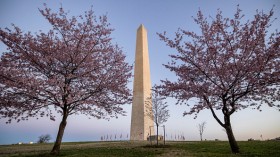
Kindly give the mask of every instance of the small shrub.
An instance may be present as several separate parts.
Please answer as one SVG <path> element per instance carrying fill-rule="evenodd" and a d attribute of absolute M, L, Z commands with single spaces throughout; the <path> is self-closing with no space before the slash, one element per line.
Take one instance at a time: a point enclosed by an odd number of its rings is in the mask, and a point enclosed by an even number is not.
<path fill-rule="evenodd" d="M 38 139 L 37 143 L 47 143 L 51 140 L 51 136 L 48 134 L 44 135 L 42 135 L 38 137 Z"/>

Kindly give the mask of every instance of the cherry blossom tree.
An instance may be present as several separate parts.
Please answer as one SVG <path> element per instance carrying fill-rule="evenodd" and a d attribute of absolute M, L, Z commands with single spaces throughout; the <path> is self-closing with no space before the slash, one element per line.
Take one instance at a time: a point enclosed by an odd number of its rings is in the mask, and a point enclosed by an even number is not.
<path fill-rule="evenodd" d="M 279 68 L 280 59 L 279 56 L 280 33 L 276 30 L 274 33 L 271 29 L 274 12 L 272 8 L 267 14 L 261 11 L 257 11 L 253 19 L 246 21 L 238 6 L 237 10 L 233 18 L 224 18 L 220 10 L 217 11 L 216 17 L 205 18 L 202 12 L 198 11 L 197 16 L 193 19 L 201 30 L 201 33 L 194 32 L 180 29 L 176 32 L 174 39 L 167 38 L 166 32 L 159 34 L 160 39 L 164 41 L 168 46 L 176 50 L 179 53 L 170 55 L 172 61 L 164 66 L 171 71 L 175 73 L 177 77 L 177 81 L 162 80 L 162 84 L 157 87 L 163 95 L 174 97 L 178 100 L 178 104 L 186 104 L 190 107 L 190 111 L 184 112 L 184 115 L 195 114 L 195 119 L 199 112 L 205 109 L 209 109 L 216 120 L 226 131 L 231 149 L 233 153 L 239 153 L 239 148 L 232 131 L 231 120 L 231 115 L 237 111 L 247 108 L 254 108 L 260 110 L 262 105 L 266 105 L 279 109 L 280 107 L 275 101 L 279 100 Z M 216 113 L 222 111 L 223 118 L 219 117 Z"/>
<path fill-rule="evenodd" d="M 13 30 L 7 29 L 0 29 L 0 39 L 8 48 L 8 52 L 3 53 L 0 62 L 0 112 L 1 118 L 8 118 L 8 124 L 13 120 L 28 120 L 29 117 L 39 117 L 48 116 L 51 120 L 55 119 L 54 111 L 61 114 L 62 118 L 54 146 L 51 152 L 53 154 L 59 154 L 62 139 L 67 122 L 68 116 L 75 114 L 84 114 L 90 117 L 107 119 L 125 114 L 121 105 L 126 104 L 131 102 L 131 93 L 127 86 L 131 75 L 132 66 L 125 61 L 125 56 L 121 49 L 117 44 L 113 44 L 110 35 L 113 30 L 107 20 L 106 16 L 96 17 L 92 9 L 88 11 L 82 16 L 68 18 L 68 14 L 61 7 L 58 13 L 54 13 L 45 5 L 45 9 L 39 9 L 40 13 L 44 16 L 53 28 L 46 33 L 40 31 L 39 33 L 23 32 L 20 28 L 13 25 Z"/>

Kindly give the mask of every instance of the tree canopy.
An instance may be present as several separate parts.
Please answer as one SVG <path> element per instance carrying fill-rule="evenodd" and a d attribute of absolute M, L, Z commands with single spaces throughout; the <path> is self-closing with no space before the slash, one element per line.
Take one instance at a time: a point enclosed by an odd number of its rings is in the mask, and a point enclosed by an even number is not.
<path fill-rule="evenodd" d="M 118 117 L 118 114 L 124 115 L 121 105 L 126 104 L 131 102 L 131 92 L 127 87 L 129 80 L 132 76 L 131 72 L 132 68 L 125 60 L 125 55 L 122 50 L 117 44 L 113 44 L 110 36 L 113 30 L 110 26 L 106 16 L 96 17 L 92 9 L 79 16 L 69 18 L 67 13 L 61 7 L 58 13 L 54 13 L 45 4 L 45 9 L 38 9 L 44 18 L 51 24 L 52 28 L 47 32 L 34 33 L 30 32 L 25 33 L 18 27 L 14 25 L 12 30 L 8 28 L 4 29 L 0 28 L 0 40 L 8 47 L 8 51 L 3 53 L 0 62 L 0 112 L 1 118 L 9 118 L 8 123 L 13 119 L 18 121 L 22 120 L 26 120 L 30 117 L 38 117 L 49 116 L 53 121 L 55 118 L 53 112 L 55 111 L 59 113 L 63 116 L 62 123 L 64 127 L 58 129 L 62 132 L 61 139 L 66 125 L 66 120 L 69 115 L 76 114 L 84 114 L 91 117 L 100 118 Z"/>
<path fill-rule="evenodd" d="M 274 103 L 279 100 L 280 72 L 279 74 L 280 58 L 279 48 L 280 40 L 280 34 L 277 30 L 274 32 L 270 29 L 273 21 L 273 9 L 267 14 L 263 12 L 257 11 L 253 20 L 245 21 L 241 13 L 241 9 L 238 6 L 236 12 L 233 18 L 226 18 L 222 16 L 222 12 L 219 10 L 214 18 L 210 16 L 210 20 L 205 17 L 201 11 L 198 11 L 197 16 L 194 21 L 200 29 L 201 33 L 180 29 L 176 32 L 174 39 L 167 38 L 166 32 L 159 34 L 160 39 L 164 41 L 169 47 L 176 49 L 177 53 L 170 55 L 172 61 L 164 66 L 171 71 L 175 73 L 177 77 L 177 81 L 162 80 L 162 85 L 157 86 L 163 95 L 174 97 L 177 99 L 179 104 L 188 103 L 189 99 L 196 100 L 194 104 L 190 104 L 190 111 L 186 111 L 183 115 L 193 114 L 197 115 L 201 110 L 210 109 L 212 114 L 219 124 L 227 130 L 228 136 L 231 132 L 233 138 L 234 138 L 231 130 L 230 117 L 235 111 L 250 107 L 260 110 L 263 104 L 280 109 L 279 103 Z M 222 111 L 225 120 L 220 119 L 216 114 L 216 111 Z M 237 146 L 232 152 L 238 152 Z"/>

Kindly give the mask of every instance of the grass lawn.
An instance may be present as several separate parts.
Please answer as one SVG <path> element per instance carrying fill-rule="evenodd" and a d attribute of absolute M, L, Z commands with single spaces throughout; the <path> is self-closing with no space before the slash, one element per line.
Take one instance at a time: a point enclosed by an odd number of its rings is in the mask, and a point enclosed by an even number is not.
<path fill-rule="evenodd" d="M 232 154 L 229 146 L 228 142 L 224 141 L 214 141 L 192 142 L 188 141 L 184 142 L 175 142 L 167 141 L 165 146 L 161 145 L 158 147 L 154 145 L 151 145 L 147 142 L 120 141 L 122 142 L 77 142 L 63 143 L 61 148 L 61 152 L 60 156 L 65 157 L 100 157 L 104 156 L 109 157 L 145 157 L 143 156 L 151 157 L 155 156 L 166 157 L 184 156 L 199 157 L 223 157 L 227 156 L 232 157 L 238 157 L 242 156 L 247 157 L 275 157 L 280 156 L 280 141 L 250 141 L 238 142 L 240 149 L 240 154 Z M 35 144 L 31 145 L 0 145 L 0 156 L 11 156 L 15 157 L 19 156 L 30 157 L 35 157 L 39 156 L 46 157 L 50 157 L 49 153 L 53 145 L 54 144 Z"/>

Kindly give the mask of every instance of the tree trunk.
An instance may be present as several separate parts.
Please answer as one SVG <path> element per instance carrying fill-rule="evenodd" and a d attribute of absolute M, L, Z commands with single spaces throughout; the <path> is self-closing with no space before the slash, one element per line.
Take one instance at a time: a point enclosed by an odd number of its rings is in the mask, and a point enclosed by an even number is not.
<path fill-rule="evenodd" d="M 67 121 L 68 114 L 64 112 L 62 120 L 60 124 L 58 132 L 55 143 L 51 152 L 52 155 L 59 155 L 60 151 L 61 142 L 63 137 L 64 131 L 67 123 L 66 119 Z"/>
<path fill-rule="evenodd" d="M 157 141 L 157 146 L 158 144 L 158 124 L 156 124 L 157 128 L 157 137 L 156 135 Z"/>
<path fill-rule="evenodd" d="M 200 136 L 202 142 L 202 134 L 200 132 Z"/>
<path fill-rule="evenodd" d="M 163 125 L 164 133 L 164 146 L 165 144 L 165 136 L 166 138 L 165 133 L 165 125 Z"/>
<path fill-rule="evenodd" d="M 239 148 L 234 136 L 232 129 L 230 119 L 230 115 L 235 111 L 233 110 L 232 109 L 233 112 L 229 114 L 228 109 L 225 107 L 223 108 L 224 120 L 225 123 L 223 124 L 217 116 L 214 111 L 211 105 L 209 105 L 209 107 L 211 111 L 213 116 L 220 125 L 224 128 L 225 128 L 228 138 L 232 153 L 239 153 Z M 204 98 L 208 103 L 209 103 L 208 99 Z M 224 100 L 224 106 L 226 106 L 226 102 Z"/>
<path fill-rule="evenodd" d="M 225 127 L 224 127 L 226 131 L 228 138 L 232 153 L 239 153 L 239 148 L 234 136 L 231 125 L 230 121 L 230 117 L 229 116 L 225 116 L 226 124 L 225 122 Z"/>

